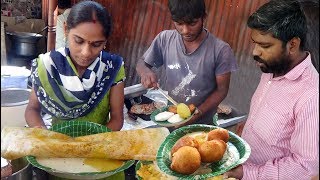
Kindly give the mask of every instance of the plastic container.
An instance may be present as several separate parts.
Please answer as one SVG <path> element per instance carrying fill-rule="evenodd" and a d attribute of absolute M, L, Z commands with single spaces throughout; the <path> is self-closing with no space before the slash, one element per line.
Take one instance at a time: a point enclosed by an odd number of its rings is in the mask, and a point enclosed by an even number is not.
<path fill-rule="evenodd" d="M 31 73 L 32 72 L 25 67 L 11 66 L 1 66 L 1 89 L 14 88 L 20 88 L 27 89 L 28 81 L 28 77 L 29 77 Z"/>

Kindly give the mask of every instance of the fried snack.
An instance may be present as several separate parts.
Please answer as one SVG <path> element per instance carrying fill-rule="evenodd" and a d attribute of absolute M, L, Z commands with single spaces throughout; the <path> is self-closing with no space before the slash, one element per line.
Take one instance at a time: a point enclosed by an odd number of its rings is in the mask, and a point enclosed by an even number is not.
<path fill-rule="evenodd" d="M 170 166 L 172 170 L 178 172 L 182 174 L 191 174 L 193 173 L 200 167 L 201 163 L 201 158 L 200 154 L 196 148 L 195 147 L 185 146 L 184 146 L 177 150 L 174 154 L 173 154 L 171 166 Z"/>
<path fill-rule="evenodd" d="M 180 148 L 184 146 L 188 146 L 198 148 L 199 146 L 198 142 L 192 137 L 188 136 L 183 136 L 185 137 L 181 137 L 175 144 L 172 148 L 171 151 L 171 155 L 172 155 Z"/>
<path fill-rule="evenodd" d="M 132 130 L 122 131 L 116 131 L 83 136 L 73 138 L 69 136 L 59 133 L 44 129 L 36 128 L 14 127 L 3 127 L 1 134 L 1 157 L 11 160 L 30 155 L 34 156 L 47 158 L 51 157 L 70 158 L 105 158 L 123 160 L 139 160 L 152 161 L 156 160 L 156 155 L 160 146 L 170 132 L 167 128 L 152 128 Z"/>
<path fill-rule="evenodd" d="M 204 133 L 204 132 L 200 134 L 195 136 L 196 137 L 194 137 L 197 142 L 198 142 L 199 146 L 203 143 L 207 141 L 207 133 Z"/>
<path fill-rule="evenodd" d="M 188 106 L 191 112 L 191 114 L 195 111 L 196 107 L 194 104 L 189 104 Z"/>
<path fill-rule="evenodd" d="M 226 143 L 227 143 L 229 139 L 229 135 L 228 130 L 221 128 L 216 128 L 218 129 L 211 130 L 208 134 L 208 141 L 213 140 L 222 140 Z"/>
<path fill-rule="evenodd" d="M 201 145 L 198 149 L 201 157 L 201 161 L 207 163 L 217 162 L 217 161 L 221 160 L 226 150 L 227 146 L 225 142 L 221 140 L 210 140 L 212 141 L 207 141 L 201 144 Z"/>
<path fill-rule="evenodd" d="M 177 114 L 177 107 L 174 105 L 170 106 L 169 105 L 168 110 L 169 112 L 173 112 L 173 113 Z"/>

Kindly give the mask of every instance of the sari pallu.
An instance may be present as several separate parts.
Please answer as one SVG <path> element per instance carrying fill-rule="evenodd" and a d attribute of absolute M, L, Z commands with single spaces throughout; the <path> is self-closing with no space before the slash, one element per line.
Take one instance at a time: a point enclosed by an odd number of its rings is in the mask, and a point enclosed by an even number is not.
<path fill-rule="evenodd" d="M 118 73 L 123 64 L 122 57 L 102 51 L 100 54 L 86 70 L 81 78 L 78 75 L 77 71 L 72 62 L 69 55 L 70 53 L 68 48 L 61 48 L 56 51 L 52 51 L 45 54 L 41 54 L 38 58 L 33 60 L 32 65 L 32 72 L 31 77 L 36 95 L 43 111 L 59 119 L 68 119 L 68 120 L 84 116 L 90 112 L 97 106 L 106 95 L 113 84 Z"/>

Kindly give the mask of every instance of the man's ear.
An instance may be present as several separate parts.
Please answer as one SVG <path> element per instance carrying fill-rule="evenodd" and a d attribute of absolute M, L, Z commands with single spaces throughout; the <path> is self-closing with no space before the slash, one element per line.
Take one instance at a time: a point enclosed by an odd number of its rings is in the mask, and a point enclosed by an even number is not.
<path fill-rule="evenodd" d="M 299 37 L 295 37 L 293 38 L 288 42 L 289 50 L 290 53 L 295 53 L 299 51 L 300 49 L 301 39 Z"/>

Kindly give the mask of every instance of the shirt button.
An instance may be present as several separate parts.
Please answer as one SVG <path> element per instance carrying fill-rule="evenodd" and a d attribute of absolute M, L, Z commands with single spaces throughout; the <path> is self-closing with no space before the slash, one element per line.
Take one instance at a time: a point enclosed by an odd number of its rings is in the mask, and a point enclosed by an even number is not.
<path fill-rule="evenodd" d="M 268 84 L 271 84 L 271 81 L 268 81 Z"/>

